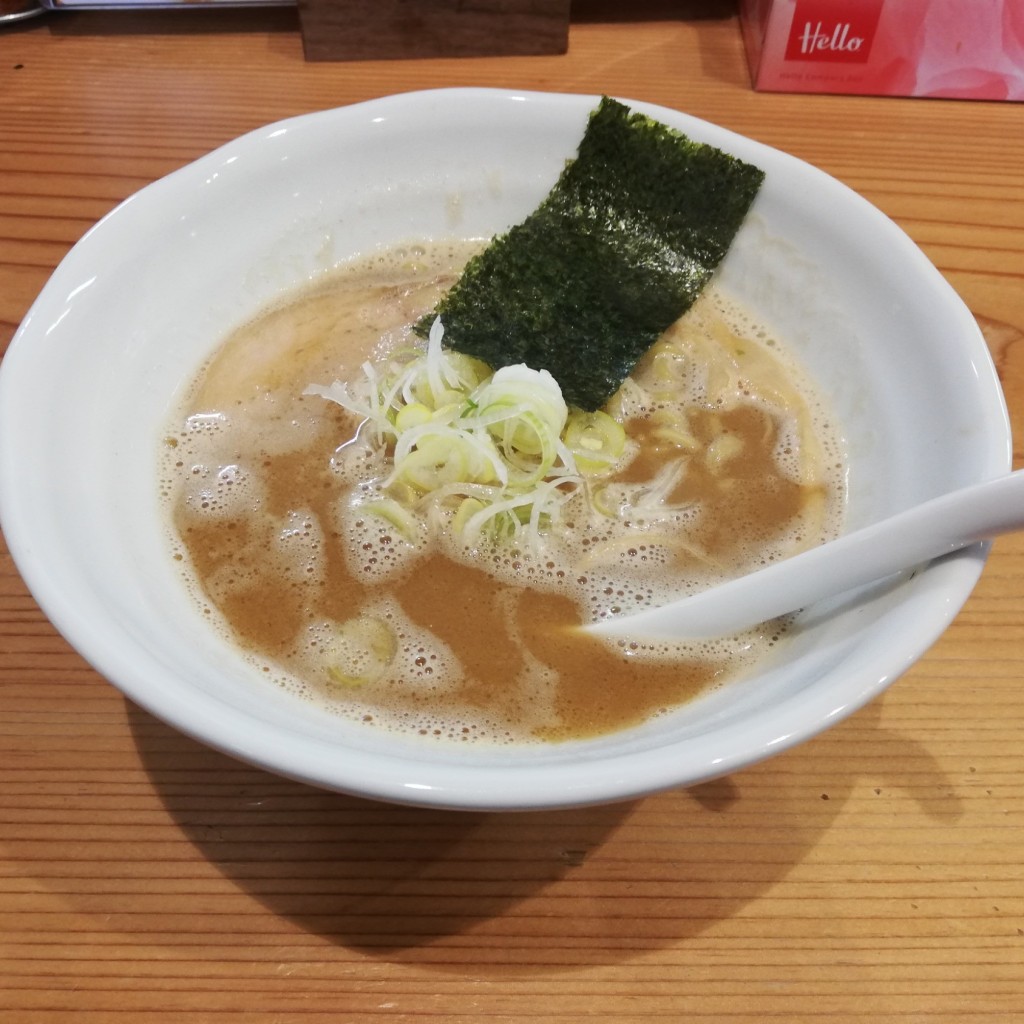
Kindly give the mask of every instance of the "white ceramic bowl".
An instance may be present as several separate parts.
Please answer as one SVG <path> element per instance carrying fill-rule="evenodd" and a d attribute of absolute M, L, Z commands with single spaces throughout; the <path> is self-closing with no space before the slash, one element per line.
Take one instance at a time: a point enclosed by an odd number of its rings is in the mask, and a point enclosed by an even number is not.
<path fill-rule="evenodd" d="M 169 557 L 155 473 L 162 428 L 199 365 L 229 330 L 279 295 L 349 257 L 417 237 L 491 234 L 524 217 L 545 193 L 574 149 L 597 97 L 475 90 L 445 90 L 401 95 L 297 118 L 254 131 L 142 190 L 94 227 L 62 262 L 21 326 L 0 371 L 0 516 L 15 561 L 43 609 L 73 645 L 130 698 L 188 734 L 240 758 L 313 784 L 381 799 L 458 808 L 514 809 L 562 806 L 624 799 L 729 773 L 812 736 L 879 694 L 923 653 L 952 620 L 979 577 L 986 549 L 970 548 L 848 609 L 815 618 L 767 670 L 637 729 L 596 740 L 520 750 L 453 749 L 396 740 L 331 717 L 269 685 L 199 614 Z M 1010 467 L 1009 429 L 1003 400 L 984 340 L 966 307 L 913 243 L 885 216 L 835 180 L 796 159 L 676 111 L 630 102 L 632 106 L 766 169 L 766 182 L 720 273 L 725 284 L 785 337 L 831 398 L 849 446 L 849 526 L 861 525 L 947 490 L 1001 474 Z"/>

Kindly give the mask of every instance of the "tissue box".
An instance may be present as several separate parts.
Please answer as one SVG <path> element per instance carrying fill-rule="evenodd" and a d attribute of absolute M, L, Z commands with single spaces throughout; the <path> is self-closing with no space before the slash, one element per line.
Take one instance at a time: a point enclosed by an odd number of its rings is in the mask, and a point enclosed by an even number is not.
<path fill-rule="evenodd" d="M 760 90 L 775 91 L 944 97 L 987 100 L 1024 100 L 1024 0 L 741 0 L 740 19 L 754 86 Z"/>

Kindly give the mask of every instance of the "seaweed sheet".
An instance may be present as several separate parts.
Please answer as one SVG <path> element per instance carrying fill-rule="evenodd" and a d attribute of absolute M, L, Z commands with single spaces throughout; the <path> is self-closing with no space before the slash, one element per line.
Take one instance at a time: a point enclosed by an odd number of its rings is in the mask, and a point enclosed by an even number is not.
<path fill-rule="evenodd" d="M 606 97 L 591 114 L 575 160 L 569 161 L 549 195 L 525 221 L 498 237 L 468 263 L 458 282 L 416 329 L 425 336 L 436 314 L 443 319 L 446 346 L 484 360 L 495 369 L 518 362 L 553 373 L 567 402 L 589 411 L 608 401 L 658 336 L 690 307 L 726 253 L 764 178 L 762 170 L 683 134 Z"/>

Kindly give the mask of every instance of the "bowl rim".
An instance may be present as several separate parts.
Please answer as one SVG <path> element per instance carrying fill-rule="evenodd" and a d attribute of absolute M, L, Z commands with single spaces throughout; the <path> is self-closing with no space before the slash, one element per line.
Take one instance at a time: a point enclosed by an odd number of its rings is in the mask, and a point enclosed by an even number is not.
<path fill-rule="evenodd" d="M 245 133 L 137 191 L 89 229 L 61 262 L 18 328 L 0 368 L 0 519 L 13 560 L 37 602 L 56 627 L 99 672 L 130 698 L 180 731 L 223 752 L 276 773 L 327 788 L 399 803 L 477 810 L 540 809 L 619 801 L 728 774 L 803 742 L 868 703 L 924 653 L 946 629 L 969 596 L 983 568 L 989 545 L 977 545 L 932 566 L 933 585 L 916 610 L 914 637 L 894 657 L 877 658 L 850 686 L 803 695 L 802 713 L 794 719 L 784 707 L 744 731 L 733 751 L 725 753 L 699 741 L 689 745 L 685 778 L 667 746 L 656 760 L 647 749 L 586 761 L 587 771 L 558 772 L 548 763 L 487 767 L 432 763 L 428 773 L 416 758 L 355 752 L 359 765 L 347 764 L 348 777 L 338 778 L 337 752 L 309 740 L 290 747 L 283 758 L 275 724 L 240 714 L 233 708 L 193 692 L 151 686 L 128 651 L 97 641 L 91 626 L 93 612 L 53 585 L 46 558 L 33 536 L 31 509 L 7 483 L 14 479 L 20 454 L 11 398 L 31 364 L 36 309 L 65 283 L 67 267 L 84 256 L 95 238 L 145 204 L 161 202 L 178 188 L 219 165 L 228 151 L 260 144 L 273 132 L 318 128 L 354 117 L 361 120 L 395 107 L 459 104 L 469 101 L 500 104 L 508 100 L 592 108 L 600 97 L 581 94 L 478 88 L 456 88 L 412 91 L 283 119 Z M 631 108 L 674 122 L 705 129 L 718 145 L 763 153 L 788 166 L 798 166 L 846 194 L 922 272 L 942 277 L 912 240 L 882 212 L 834 178 L 789 154 L 682 112 L 644 102 L 622 99 Z M 987 349 L 978 351 L 979 371 L 987 378 L 993 406 L 987 409 L 993 452 L 986 474 L 1010 469 L 1011 459 L 1009 417 Z M 943 280 L 951 305 L 974 320 L 951 286 Z M 276 757 L 261 756 L 261 751 L 275 751 Z"/>

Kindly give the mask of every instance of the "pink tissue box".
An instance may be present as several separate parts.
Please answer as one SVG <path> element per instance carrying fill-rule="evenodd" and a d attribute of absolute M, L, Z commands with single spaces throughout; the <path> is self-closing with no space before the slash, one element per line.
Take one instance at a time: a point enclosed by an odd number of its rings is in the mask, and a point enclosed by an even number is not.
<path fill-rule="evenodd" d="M 741 23 L 754 86 L 760 90 L 775 91 L 945 97 L 988 100 L 1024 100 L 1024 0 L 741 0 Z"/>

